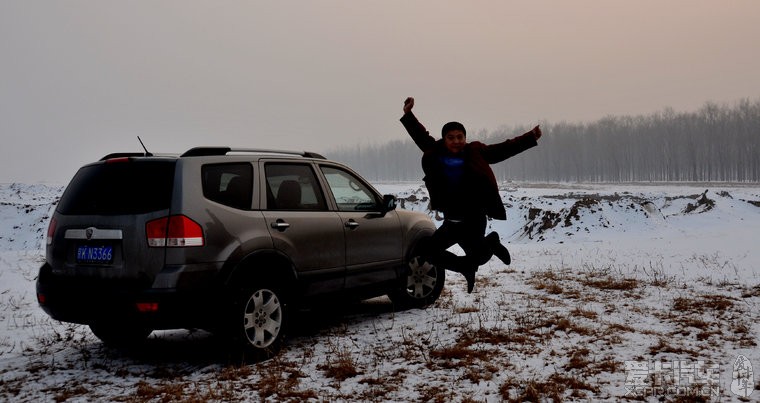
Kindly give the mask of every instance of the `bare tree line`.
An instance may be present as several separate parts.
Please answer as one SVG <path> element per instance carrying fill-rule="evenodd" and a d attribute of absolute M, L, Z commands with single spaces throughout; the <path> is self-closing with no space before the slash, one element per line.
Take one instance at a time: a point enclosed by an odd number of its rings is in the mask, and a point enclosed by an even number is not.
<path fill-rule="evenodd" d="M 730 105 L 721 105 L 709 102 L 695 112 L 676 112 L 670 108 L 649 115 L 629 116 L 610 116 L 591 123 L 542 123 L 543 136 L 538 146 L 493 167 L 498 180 L 558 182 L 720 181 L 731 182 L 760 182 L 760 99 L 753 101 L 745 99 Z M 392 141 L 383 144 L 345 146 L 327 153 L 329 157 L 348 164 L 373 181 L 416 181 L 421 179 L 420 152 L 409 139 Z M 469 141 L 478 140 L 490 144 L 527 132 L 531 127 L 514 126 L 467 136 Z"/>

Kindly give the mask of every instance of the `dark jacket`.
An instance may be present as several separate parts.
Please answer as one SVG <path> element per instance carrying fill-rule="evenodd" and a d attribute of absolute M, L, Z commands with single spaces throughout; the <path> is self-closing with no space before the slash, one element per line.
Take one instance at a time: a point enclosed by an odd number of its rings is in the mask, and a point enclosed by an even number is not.
<path fill-rule="evenodd" d="M 466 183 L 466 192 L 464 196 L 473 214 L 485 213 L 489 217 L 502 220 L 506 219 L 506 212 L 498 191 L 498 186 L 490 164 L 498 163 L 538 144 L 533 133 L 529 132 L 522 135 L 497 144 L 489 145 L 476 141 L 467 143 L 463 151 L 464 167 L 464 183 Z M 446 180 L 441 158 L 448 153 L 445 147 L 443 139 L 435 140 L 413 114 L 411 112 L 404 115 L 400 120 L 418 147 L 423 151 L 422 166 L 425 175 L 423 179 L 427 187 L 430 196 L 432 209 L 441 211 L 446 214 L 452 203 L 451 196 L 446 190 Z"/>

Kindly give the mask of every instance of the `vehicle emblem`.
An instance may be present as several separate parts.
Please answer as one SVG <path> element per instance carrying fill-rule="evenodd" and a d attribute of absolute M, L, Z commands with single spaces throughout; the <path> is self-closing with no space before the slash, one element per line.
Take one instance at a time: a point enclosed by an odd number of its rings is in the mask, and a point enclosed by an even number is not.
<path fill-rule="evenodd" d="M 86 240 L 91 240 L 94 232 L 94 228 L 92 227 L 85 229 Z"/>

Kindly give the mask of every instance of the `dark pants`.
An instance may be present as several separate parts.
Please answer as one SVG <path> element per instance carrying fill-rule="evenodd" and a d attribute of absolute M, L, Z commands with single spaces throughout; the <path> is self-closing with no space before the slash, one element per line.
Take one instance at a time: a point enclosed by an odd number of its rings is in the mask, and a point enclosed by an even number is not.
<path fill-rule="evenodd" d="M 446 219 L 429 240 L 424 250 L 432 263 L 451 271 L 460 272 L 469 269 L 474 269 L 490 260 L 493 255 L 492 249 L 484 237 L 487 221 L 486 215 L 482 215 L 458 220 L 452 220 Z M 458 256 L 446 249 L 458 243 L 465 253 L 465 256 Z"/>

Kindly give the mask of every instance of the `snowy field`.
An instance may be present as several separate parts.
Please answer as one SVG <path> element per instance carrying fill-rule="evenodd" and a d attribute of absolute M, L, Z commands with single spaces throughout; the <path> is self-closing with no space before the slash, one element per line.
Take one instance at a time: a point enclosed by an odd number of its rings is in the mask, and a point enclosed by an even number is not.
<path fill-rule="evenodd" d="M 58 401 L 361 401 L 434 402 L 619 400 L 672 401 L 756 401 L 760 396 L 758 375 L 752 375 L 751 364 L 760 373 L 760 241 L 760 186 L 723 184 L 547 185 L 509 183 L 501 188 L 509 219 L 488 223 L 507 242 L 514 261 L 506 267 L 495 258 L 480 268 L 474 292 L 467 295 L 463 277 L 448 272 L 446 288 L 438 302 L 428 309 L 394 312 L 385 297 L 341 307 L 321 307 L 297 314 L 293 331 L 281 356 L 257 365 L 234 365 L 220 340 L 202 331 L 155 331 L 145 347 L 136 352 L 107 349 L 84 327 L 51 321 L 35 303 L 34 279 L 44 258 L 43 241 L 50 212 L 62 190 L 61 186 L 0 184 L 0 401 L 27 402 Z M 418 184 L 381 184 L 376 185 L 383 193 L 396 193 L 405 209 L 427 210 L 426 190 Z"/>

